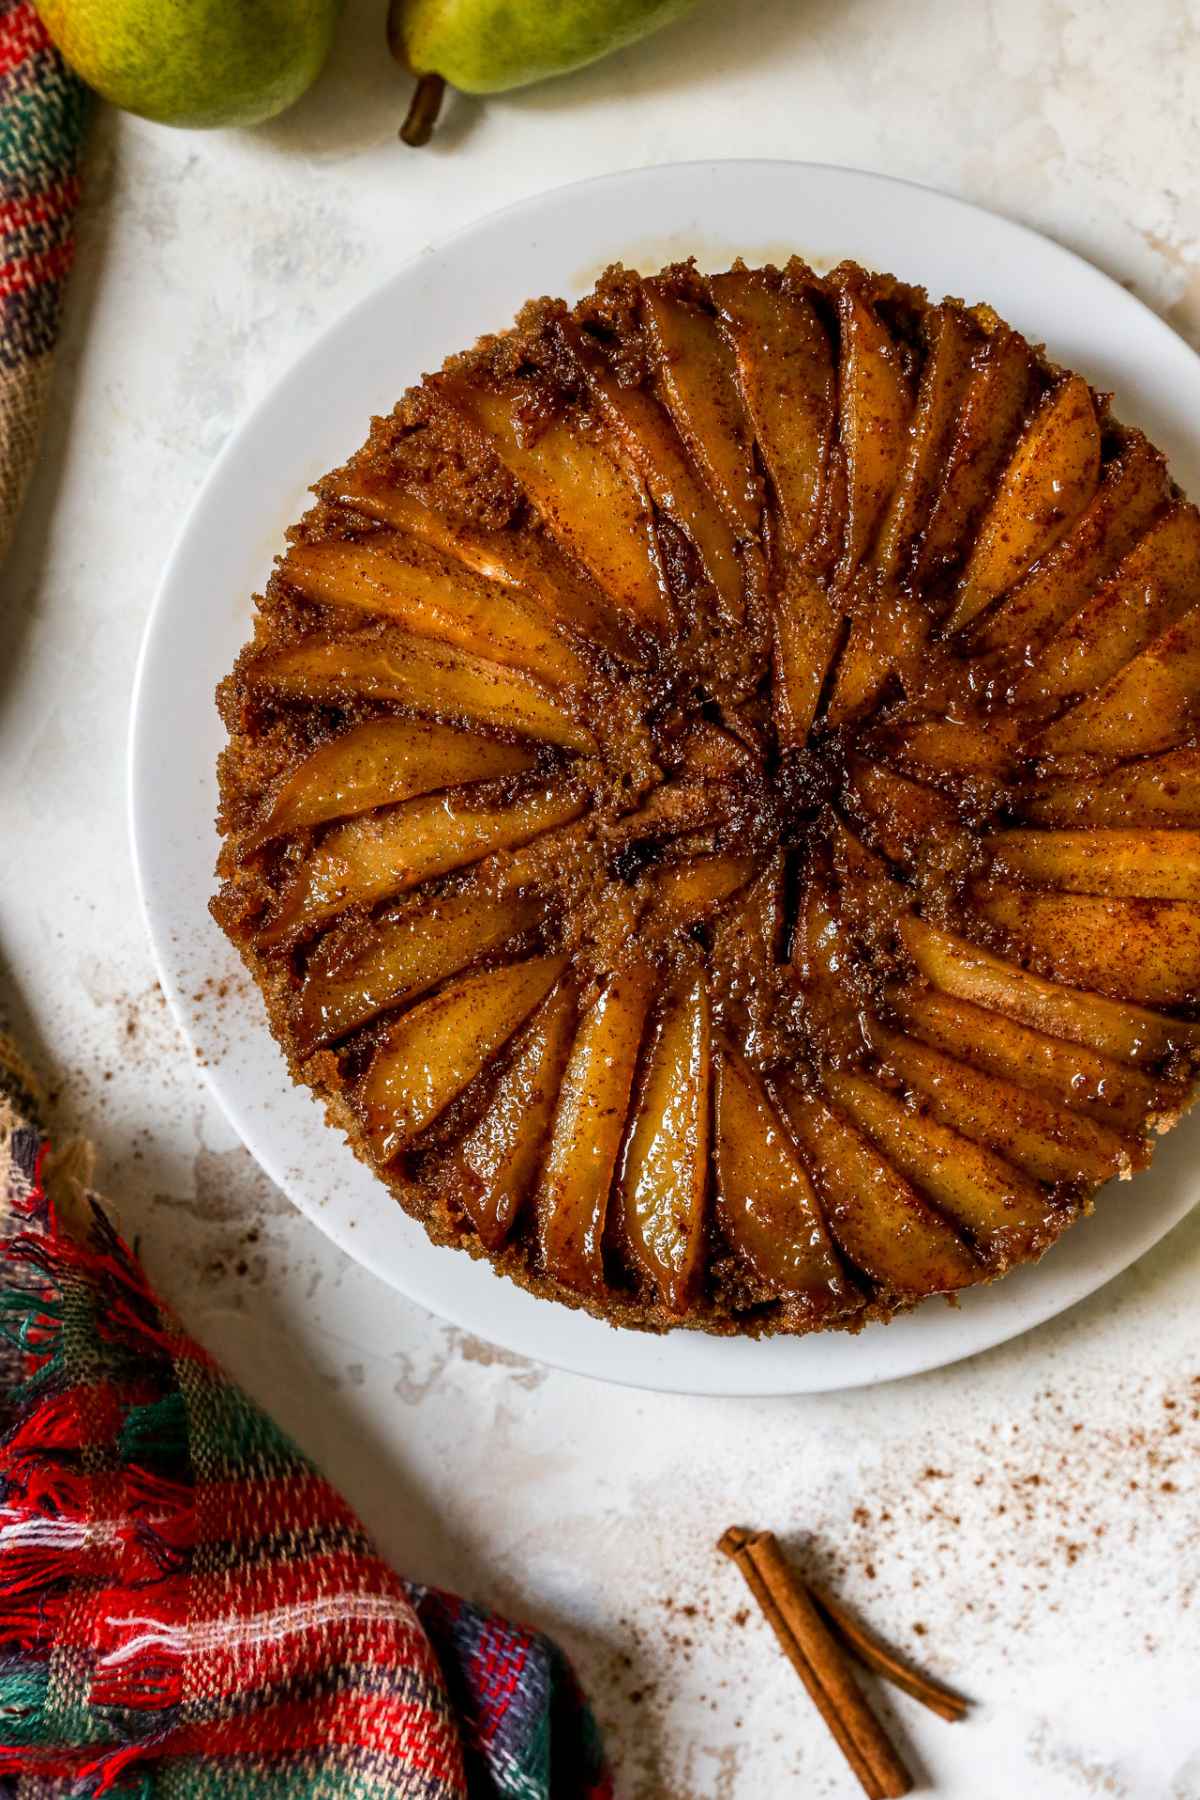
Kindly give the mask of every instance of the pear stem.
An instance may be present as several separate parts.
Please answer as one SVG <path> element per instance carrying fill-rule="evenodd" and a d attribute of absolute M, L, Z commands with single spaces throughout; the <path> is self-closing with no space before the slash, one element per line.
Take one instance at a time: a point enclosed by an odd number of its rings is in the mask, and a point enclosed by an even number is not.
<path fill-rule="evenodd" d="M 421 147 L 429 142 L 442 105 L 446 84 L 442 75 L 430 72 L 419 77 L 406 117 L 399 131 L 400 140 L 412 147 Z"/>

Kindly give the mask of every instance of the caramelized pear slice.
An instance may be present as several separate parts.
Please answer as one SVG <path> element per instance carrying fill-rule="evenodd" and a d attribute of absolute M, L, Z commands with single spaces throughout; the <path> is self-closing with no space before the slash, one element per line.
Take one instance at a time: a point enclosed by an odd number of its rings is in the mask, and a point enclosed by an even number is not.
<path fill-rule="evenodd" d="M 468 865 L 497 850 L 514 848 L 580 815 L 586 802 L 578 792 L 550 786 L 508 804 L 485 804 L 465 789 L 417 799 L 381 813 L 367 815 L 333 827 L 297 869 L 276 910 L 257 939 L 265 947 L 302 934 L 351 906 L 367 906 L 408 890 L 430 878 Z"/>
<path fill-rule="evenodd" d="M 860 1132 L 818 1098 L 789 1089 L 783 1095 L 785 1117 L 812 1170 L 827 1222 L 845 1256 L 891 1296 L 904 1300 L 963 1288 L 980 1279 L 984 1270 L 953 1226 L 941 1216 Z"/>
<path fill-rule="evenodd" d="M 1040 1093 L 1062 1106 L 1136 1131 L 1153 1113 L 1171 1108 L 1172 1096 L 1163 1086 L 1133 1068 L 1084 1045 L 1034 1030 L 998 1013 L 929 988 L 911 987 L 889 995 L 890 1007 L 908 1033 L 978 1069 Z"/>
<path fill-rule="evenodd" d="M 621 1197 L 625 1241 L 632 1259 L 652 1281 L 664 1306 L 676 1314 L 687 1311 L 702 1271 L 709 1146 L 709 1093 L 711 1066 L 711 1018 L 705 978 L 697 971 L 669 996 L 643 1071 L 621 1178 Z"/>
<path fill-rule="evenodd" d="M 876 1047 L 907 1086 L 927 1102 L 934 1117 L 1044 1181 L 1097 1184 L 1148 1159 L 1145 1147 L 1123 1137 L 1096 1119 L 1081 1119 L 1040 1096 L 905 1037 L 875 1029 Z"/>
<path fill-rule="evenodd" d="M 823 687 L 842 633 L 841 614 L 815 576 L 791 567 L 787 573 L 775 610 L 773 704 L 777 732 L 784 747 L 801 748 L 807 742 Z"/>
<path fill-rule="evenodd" d="M 979 340 L 967 316 L 954 307 L 941 306 L 930 315 L 928 352 L 921 375 L 903 466 L 879 533 L 875 564 L 885 585 L 899 580 L 910 568 L 919 534 L 926 523 L 951 446 L 955 429 L 972 370 L 972 354 Z"/>
<path fill-rule="evenodd" d="M 650 967 L 640 964 L 614 977 L 584 1016 L 570 1053 L 558 1098 L 537 1199 L 539 1241 L 546 1271 L 577 1293 L 597 1295 L 604 1291 L 603 1241 L 611 1189 L 624 1133 L 640 1042 L 656 978 Z"/>
<path fill-rule="evenodd" d="M 829 1070 L 823 1084 L 834 1103 L 912 1183 L 964 1229 L 996 1268 L 1038 1254 L 1054 1238 L 1065 1219 L 1058 1218 L 1043 1186 L 990 1151 L 922 1111 L 913 1110 L 879 1082 L 861 1075 Z"/>
<path fill-rule="evenodd" d="M 1040 652 L 1035 665 L 1026 671 L 1014 686 L 1010 697 L 1017 705 L 1058 710 L 1062 703 L 1097 689 L 1200 600 L 1200 512 L 1181 503 L 1162 515 L 1120 565 L 1113 576 Z"/>
<path fill-rule="evenodd" d="M 956 564 L 971 540 L 1018 430 L 1036 383 L 1036 366 L 1027 342 L 1003 325 L 995 331 L 977 362 L 964 399 L 941 489 L 934 503 L 917 554 L 917 585 L 927 586 L 938 574 Z"/>
<path fill-rule="evenodd" d="M 533 765 L 535 753 L 527 748 L 503 744 L 428 721 L 392 718 L 367 721 L 330 740 L 304 759 L 281 785 L 263 822 L 250 834 L 249 847 L 335 819 L 345 818 L 438 789 L 520 773 Z"/>
<path fill-rule="evenodd" d="M 838 580 L 845 583 L 866 557 L 903 468 L 913 401 L 898 348 L 871 306 L 853 287 L 845 287 L 837 296 L 842 335 L 839 374 L 839 435 L 848 475 L 846 539 Z"/>
<path fill-rule="evenodd" d="M 1098 486 L 1100 465 L 1100 427 L 1090 389 L 1081 376 L 1070 376 L 1046 396 L 1018 445 L 983 522 L 967 564 L 946 630 L 958 632 L 1012 585 L 1024 571 L 1063 536 L 1091 500 Z"/>
<path fill-rule="evenodd" d="M 718 780 L 753 773 L 759 766 L 756 756 L 744 741 L 727 728 L 703 717 L 689 723 L 685 738 L 679 748 L 679 766 L 692 777 L 702 780 Z M 673 752 L 672 767 L 676 766 Z"/>
<path fill-rule="evenodd" d="M 1200 908 L 1180 901 L 1111 899 L 1019 889 L 999 884 L 974 892 L 975 907 L 1048 977 L 1100 993 L 1154 1007 L 1190 1005 L 1200 999 Z"/>
<path fill-rule="evenodd" d="M 856 963 L 847 953 L 846 938 L 823 881 L 814 875 L 809 881 L 799 906 L 791 958 L 804 993 L 810 1030 L 819 1038 L 824 1054 L 840 1060 L 862 1052 L 863 1044 L 859 1021 L 860 999 L 855 983 Z"/>
<path fill-rule="evenodd" d="M 1099 692 L 1084 700 L 1045 729 L 1036 741 L 1035 748 L 1046 754 L 1092 753 L 1126 758 L 1171 749 L 1194 730 L 1200 698 L 1200 609 L 1198 605 L 1117 673 Z"/>
<path fill-rule="evenodd" d="M 836 415 L 836 377 L 828 332 L 810 301 L 769 282 L 762 271 L 739 270 L 712 277 L 710 285 L 723 324 L 733 345 L 741 393 L 766 467 L 773 483 L 791 556 L 803 557 L 816 530 Z"/>
<path fill-rule="evenodd" d="M 994 833 L 983 841 L 993 858 L 991 873 L 1003 879 L 1050 886 L 1081 895 L 1127 896 L 1200 902 L 1200 833 L 1181 830 L 1090 829 L 1074 831 L 1011 830 Z"/>
<path fill-rule="evenodd" d="M 727 619 L 736 625 L 744 618 L 743 573 L 736 551 L 734 534 L 715 501 L 693 473 L 671 420 L 653 396 L 640 388 L 621 384 L 603 360 L 598 348 L 572 320 L 562 320 L 558 327 L 583 371 L 602 416 L 620 438 L 658 508 L 679 527 L 695 547 Z"/>
<path fill-rule="evenodd" d="M 662 868 L 657 874 L 654 886 L 656 907 L 663 913 L 687 922 L 716 910 L 749 882 L 754 872 L 755 859 L 752 855 L 723 852 L 688 859 Z"/>
<path fill-rule="evenodd" d="M 830 725 L 840 725 L 864 712 L 876 703 L 885 684 L 894 671 L 907 683 L 913 669 L 918 667 L 931 632 L 932 620 L 924 605 L 902 592 L 895 590 L 874 596 L 869 611 L 855 616 L 837 669 L 835 682 L 828 703 L 826 718 Z"/>
<path fill-rule="evenodd" d="M 544 903 L 534 896 L 468 891 L 416 906 L 410 905 L 357 934 L 352 955 L 338 943 L 323 942 L 309 960 L 293 1014 L 301 1054 L 333 1041 L 388 1008 L 413 1001 L 439 982 L 534 927 L 544 915 Z"/>
<path fill-rule="evenodd" d="M 294 543 L 279 572 L 304 595 L 325 604 L 390 616 L 414 635 L 460 646 L 491 661 L 526 669 L 554 686 L 585 684 L 589 673 L 574 652 L 507 590 L 444 563 L 394 533 L 381 533 L 369 539 Z"/>
<path fill-rule="evenodd" d="M 448 380 L 442 385 L 452 403 L 464 410 L 489 437 L 501 461 L 521 483 L 552 534 L 591 575 L 605 594 L 647 629 L 660 634 L 670 628 L 670 611 L 659 568 L 648 499 L 641 481 L 625 463 L 616 461 L 581 423 L 557 417 L 526 434 L 521 428 L 508 398 L 493 391 Z"/>
<path fill-rule="evenodd" d="M 481 1118 L 455 1148 L 442 1176 L 447 1193 L 466 1211 L 487 1250 L 497 1251 L 508 1238 L 535 1181 L 570 1048 L 575 1015 L 576 994 L 570 982 L 563 981 L 551 992 L 522 1032 Z"/>
<path fill-rule="evenodd" d="M 380 1044 L 355 1097 L 375 1156 L 382 1164 L 391 1160 L 423 1133 L 493 1058 L 548 992 L 566 965 L 566 957 L 552 955 L 469 974 L 402 1014 Z"/>
<path fill-rule="evenodd" d="M 1186 748 L 1118 767 L 1107 773 L 1079 779 L 1043 780 L 1020 792 L 1016 810 L 1035 824 L 1059 826 L 1148 826 L 1200 828 L 1200 749 Z"/>
<path fill-rule="evenodd" d="M 954 777 L 960 780 L 980 777 L 1005 783 L 1010 777 L 1013 767 L 1012 739 L 1001 721 L 958 720 L 948 717 L 935 717 L 885 726 L 873 733 L 868 741 L 870 752 L 920 778 Z"/>
<path fill-rule="evenodd" d="M 897 881 L 888 863 L 863 843 L 839 817 L 831 821 L 830 847 L 837 886 L 839 910 L 848 927 L 869 943 L 892 938 L 902 920 L 910 915 L 915 897 L 914 889 Z"/>
<path fill-rule="evenodd" d="M 883 853 L 895 862 L 909 862 L 919 859 L 923 851 L 938 846 L 953 847 L 954 841 L 962 836 L 961 822 L 953 802 L 941 792 L 911 780 L 877 764 L 855 756 L 850 759 L 848 791 Z"/>
<path fill-rule="evenodd" d="M 657 373 L 669 411 L 698 468 L 702 470 L 732 529 L 741 537 L 758 538 L 762 507 L 761 485 L 754 463 L 752 438 L 740 397 L 734 357 L 714 318 L 698 305 L 677 296 L 654 278 L 642 284 L 644 315 L 658 358 Z"/>
<path fill-rule="evenodd" d="M 456 718 L 508 730 L 577 751 L 594 751 L 595 739 L 563 701 L 520 672 L 455 648 L 394 632 L 388 639 L 353 642 L 305 642 L 296 647 L 266 656 L 251 664 L 246 672 L 250 681 L 288 699 L 334 703 L 360 697 L 395 702 L 423 714 Z"/>
<path fill-rule="evenodd" d="M 715 1155 L 718 1218 L 723 1232 L 762 1282 L 777 1293 L 803 1297 L 816 1319 L 849 1309 L 857 1301 L 837 1258 L 807 1172 L 755 1074 L 730 1045 L 720 1045 L 716 1055 L 716 1096 Z"/>
<path fill-rule="evenodd" d="M 985 951 L 961 937 L 911 917 L 900 924 L 904 943 L 921 973 L 944 993 L 994 1010 L 1051 1035 L 1089 1046 L 1107 1056 L 1134 1063 L 1153 1063 L 1172 1055 L 1200 1047 L 1200 1027 L 1047 980 Z"/>
<path fill-rule="evenodd" d="M 633 642 L 623 620 L 590 583 L 558 553 L 540 531 L 517 525 L 495 530 L 451 520 L 380 477 L 351 465 L 324 485 L 328 496 L 377 520 L 407 532 L 477 575 L 521 591 L 556 623 L 571 629 L 577 636 L 629 661 Z"/>
<path fill-rule="evenodd" d="M 985 652 L 1013 651 L 1041 641 L 1075 614 L 1131 550 L 1167 499 L 1169 489 L 1164 460 L 1139 434 L 1106 468 L 1093 500 L 1070 531 L 1018 583 L 987 618 L 981 619 L 970 640 L 977 650 Z"/>
<path fill-rule="evenodd" d="M 650 793 L 642 805 L 624 815 L 610 827 L 607 840 L 611 847 L 651 839 L 661 840 L 701 829 L 724 817 L 727 804 L 717 783 L 685 779 L 665 782 Z"/>
<path fill-rule="evenodd" d="M 753 1012 L 769 992 L 776 964 L 781 952 L 784 927 L 785 860 L 778 852 L 713 926 L 711 966 L 722 971 L 729 993 Z"/>

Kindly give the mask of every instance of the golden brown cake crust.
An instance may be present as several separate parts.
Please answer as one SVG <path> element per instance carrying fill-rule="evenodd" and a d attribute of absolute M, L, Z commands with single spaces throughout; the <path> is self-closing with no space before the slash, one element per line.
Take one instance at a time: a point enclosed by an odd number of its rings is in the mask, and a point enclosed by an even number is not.
<path fill-rule="evenodd" d="M 401 398 L 347 465 L 324 478 L 257 603 L 254 633 L 217 695 L 230 738 L 220 762 L 221 885 L 212 910 L 251 970 L 293 1074 L 434 1241 L 464 1249 L 541 1295 L 627 1325 L 749 1334 L 857 1328 L 1042 1255 L 1112 1174 L 1129 1175 L 1192 1097 L 1200 999 L 1200 524 L 1147 441 L 995 315 L 844 264 L 825 277 L 798 263 L 705 276 L 688 262 L 646 278 L 614 267 L 576 307 L 544 298 Z"/>

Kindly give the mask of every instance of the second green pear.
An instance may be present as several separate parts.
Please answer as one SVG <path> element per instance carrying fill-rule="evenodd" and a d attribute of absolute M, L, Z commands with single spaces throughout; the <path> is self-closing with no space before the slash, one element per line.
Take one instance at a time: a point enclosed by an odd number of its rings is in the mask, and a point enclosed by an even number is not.
<path fill-rule="evenodd" d="M 392 37 L 417 76 L 436 74 L 461 91 L 479 95 L 509 90 L 576 69 L 632 43 L 690 11 L 697 0 L 393 0 Z"/>

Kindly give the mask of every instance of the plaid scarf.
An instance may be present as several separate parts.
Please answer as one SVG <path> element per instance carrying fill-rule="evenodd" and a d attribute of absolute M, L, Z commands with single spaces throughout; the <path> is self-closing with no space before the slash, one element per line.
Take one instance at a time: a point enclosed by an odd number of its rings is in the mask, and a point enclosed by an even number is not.
<path fill-rule="evenodd" d="M 28 0 L 0 0 L 0 558 L 7 546 L 37 446 L 60 317 L 62 292 L 74 253 L 73 218 L 78 195 L 78 160 L 86 109 L 84 88 L 62 63 Z"/>
<path fill-rule="evenodd" d="M 0 1792 L 25 1800 L 68 1794 L 146 1800 L 600 1800 L 612 1794 L 596 1729 L 566 1661 L 550 1641 L 445 1594 L 400 1580 L 380 1558 L 351 1509 L 275 1425 L 229 1381 L 151 1290 L 135 1258 L 66 1158 L 56 1166 L 29 1115 L 30 1084 L 0 1039 L 9 1097 L 0 1098 L 0 1664 Z"/>
<path fill-rule="evenodd" d="M 0 1794 L 15 1800 L 104 1795 L 133 1800 L 612 1800 L 597 1731 L 564 1657 L 550 1641 L 445 1594 L 402 1581 L 382 1561 L 351 1510 L 283 1434 L 222 1373 L 157 1297 L 69 1156 L 53 1160 L 35 1122 L 34 1082 L 0 1030 Z M 85 92 L 59 59 L 28 0 L 0 0 L 0 552 L 3 556 L 36 449 L 73 241 Z"/>

